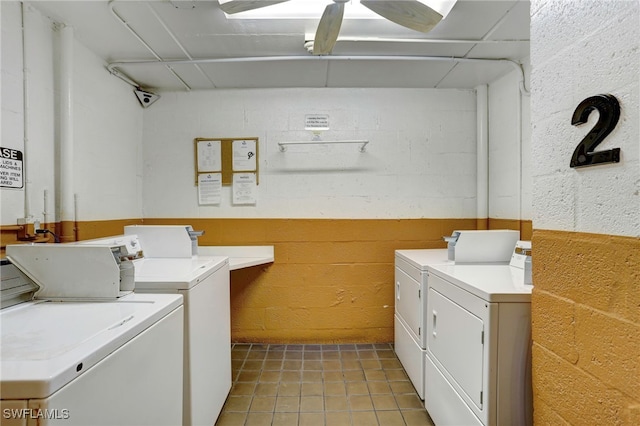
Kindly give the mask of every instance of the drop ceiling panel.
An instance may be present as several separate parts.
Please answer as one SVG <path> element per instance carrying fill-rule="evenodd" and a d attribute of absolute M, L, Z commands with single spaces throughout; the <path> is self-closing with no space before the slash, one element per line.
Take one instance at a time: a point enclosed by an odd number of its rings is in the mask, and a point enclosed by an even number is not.
<path fill-rule="evenodd" d="M 400 87 L 407 88 L 411 87 L 424 88 L 435 87 L 438 82 L 445 76 L 452 66 L 452 62 L 400 61 L 357 61 L 332 61 L 329 66 L 328 75 L 328 87 L 373 87 Z"/>
<path fill-rule="evenodd" d="M 528 40 L 530 36 L 530 27 L 529 23 L 530 17 L 530 2 L 526 1 L 520 0 L 510 9 L 508 15 L 501 24 L 491 35 L 488 39 L 499 40 L 505 40 L 509 39 L 518 40 Z"/>
<path fill-rule="evenodd" d="M 513 67 L 504 63 L 458 63 L 440 82 L 437 87 L 440 88 L 472 88 L 480 84 L 485 84 L 494 80 L 514 69 Z"/>
<path fill-rule="evenodd" d="M 270 87 L 324 87 L 326 80 L 326 61 L 280 61 L 278 62 L 233 63 L 203 64 L 203 69 L 218 88 L 236 88 L 245 87 L 249 88 Z"/>
<path fill-rule="evenodd" d="M 474 44 L 470 43 L 426 43 L 418 41 L 409 43 L 377 41 L 372 40 L 354 41 L 342 41 L 339 38 L 332 54 L 341 55 L 388 55 L 393 56 L 397 55 L 420 56 L 464 56 L 469 50 L 473 48 Z"/>
<path fill-rule="evenodd" d="M 479 1 L 475 0 L 463 0 L 457 2 L 448 16 L 429 33 L 429 37 L 433 38 L 454 39 L 482 39 L 517 2 L 518 1 L 512 0 Z"/>
<path fill-rule="evenodd" d="M 310 56 L 304 45 L 305 40 L 312 39 L 319 19 L 285 20 L 228 20 L 215 0 L 181 2 L 161 0 L 143 1 L 117 0 L 112 2 L 97 0 L 77 0 L 73 1 L 37 1 L 28 3 L 53 20 L 73 27 L 75 38 L 108 63 L 125 60 L 149 60 L 154 58 L 144 45 L 110 12 L 110 3 L 131 29 L 139 34 L 164 59 L 221 58 L 301 56 L 302 61 L 258 62 L 251 64 L 220 64 L 201 66 L 206 76 L 193 65 L 175 66 L 178 73 L 194 88 L 211 88 L 210 78 L 219 87 L 430 87 L 434 85 L 452 87 L 472 87 L 482 78 L 491 78 L 504 72 L 489 64 L 457 66 L 447 75 L 453 64 L 394 61 L 332 61 L 327 73 L 327 61 L 307 62 Z M 350 41 L 338 41 L 333 56 L 423 56 L 500 58 L 507 57 L 518 60 L 529 56 L 529 44 L 526 40 L 529 36 L 529 2 L 522 0 L 459 0 L 448 17 L 429 33 L 424 34 L 407 29 L 384 19 L 344 20 L 339 37 Z M 184 90 L 182 85 L 162 66 L 125 66 L 124 70 L 141 85 L 158 90 Z M 352 39 L 372 38 L 447 39 L 439 43 L 361 42 Z M 484 37 L 493 40 L 513 40 L 497 44 L 475 44 L 450 40 L 480 40 Z M 173 37 L 186 49 L 186 54 L 177 44 Z"/>
<path fill-rule="evenodd" d="M 499 44 L 478 44 L 468 53 L 467 57 L 472 58 L 504 59 L 505 58 L 524 58 L 529 56 L 529 42 L 504 42 Z"/>
<path fill-rule="evenodd" d="M 275 35 L 271 36 L 251 35 L 229 35 L 202 35 L 185 39 L 183 43 L 194 58 L 235 57 L 307 55 L 307 51 L 304 47 L 303 36 L 299 35 Z"/>

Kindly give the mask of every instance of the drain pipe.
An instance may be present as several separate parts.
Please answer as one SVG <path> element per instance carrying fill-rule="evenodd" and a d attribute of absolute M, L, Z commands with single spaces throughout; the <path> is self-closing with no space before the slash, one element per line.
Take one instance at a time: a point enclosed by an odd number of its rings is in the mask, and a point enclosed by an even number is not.
<path fill-rule="evenodd" d="M 74 167 L 73 96 L 73 54 L 74 34 L 73 27 L 63 26 L 60 30 L 60 148 L 59 168 L 60 178 L 60 222 L 61 226 L 60 235 L 61 242 L 75 241 L 74 212 L 74 197 L 73 193 L 74 187 Z"/>
<path fill-rule="evenodd" d="M 489 203 L 488 195 L 489 191 L 489 177 L 488 158 L 489 154 L 488 139 L 488 85 L 476 85 L 477 119 L 477 216 L 477 224 L 476 229 L 481 230 L 489 229 L 488 207 Z"/>

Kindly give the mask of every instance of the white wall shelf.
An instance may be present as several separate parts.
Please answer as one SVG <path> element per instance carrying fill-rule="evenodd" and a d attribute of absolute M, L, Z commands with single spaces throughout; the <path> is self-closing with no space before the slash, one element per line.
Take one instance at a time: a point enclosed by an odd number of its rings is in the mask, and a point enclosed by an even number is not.
<path fill-rule="evenodd" d="M 285 152 L 288 145 L 304 145 L 335 144 L 357 144 L 361 145 L 359 148 L 360 152 L 365 152 L 366 146 L 369 142 L 368 140 L 340 140 L 326 141 L 314 140 L 312 141 L 298 141 L 278 142 L 279 148 L 281 152 Z"/>

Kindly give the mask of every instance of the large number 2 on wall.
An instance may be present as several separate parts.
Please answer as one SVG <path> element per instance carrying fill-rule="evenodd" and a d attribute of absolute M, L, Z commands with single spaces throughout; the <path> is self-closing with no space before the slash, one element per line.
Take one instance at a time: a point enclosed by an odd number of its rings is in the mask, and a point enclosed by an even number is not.
<path fill-rule="evenodd" d="M 620 115 L 620 108 L 618 100 L 612 95 L 606 94 L 602 94 L 587 98 L 579 104 L 573 114 L 571 124 L 575 126 L 586 123 L 589 115 L 594 109 L 599 111 L 599 119 L 595 125 L 591 130 L 580 142 L 573 153 L 570 164 L 571 168 L 590 166 L 605 163 L 616 163 L 620 161 L 620 148 L 615 148 L 610 150 L 593 152 L 594 150 L 611 132 L 617 125 Z"/>

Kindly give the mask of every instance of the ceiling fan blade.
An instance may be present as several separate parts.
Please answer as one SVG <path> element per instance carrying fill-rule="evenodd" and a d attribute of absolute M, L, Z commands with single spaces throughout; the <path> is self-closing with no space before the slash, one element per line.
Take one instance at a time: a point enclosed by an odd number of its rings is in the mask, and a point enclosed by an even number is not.
<path fill-rule="evenodd" d="M 417 0 L 361 0 L 360 3 L 374 12 L 393 22 L 405 27 L 424 33 L 428 32 L 436 26 L 442 19 L 442 15 L 433 9 Z"/>
<path fill-rule="evenodd" d="M 321 18 L 316 31 L 313 47 L 313 55 L 326 55 L 330 54 L 337 40 L 344 14 L 344 2 L 336 2 L 326 6 L 325 10 Z"/>
<path fill-rule="evenodd" d="M 232 14 L 239 13 L 260 8 L 288 1 L 289 0 L 230 0 L 224 1 L 220 0 L 219 2 L 221 10 L 228 14 Z"/>

